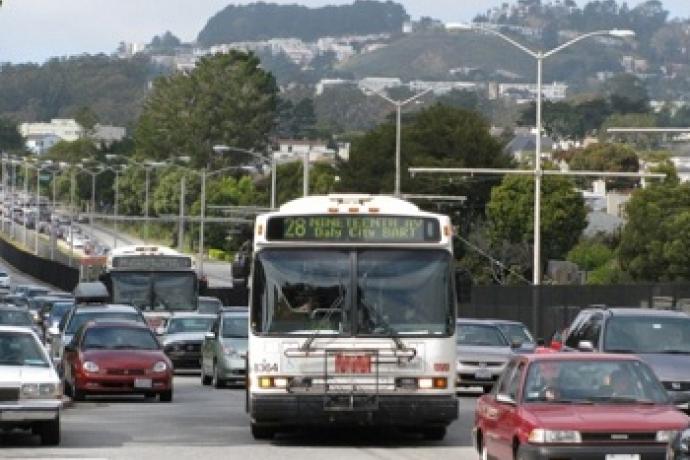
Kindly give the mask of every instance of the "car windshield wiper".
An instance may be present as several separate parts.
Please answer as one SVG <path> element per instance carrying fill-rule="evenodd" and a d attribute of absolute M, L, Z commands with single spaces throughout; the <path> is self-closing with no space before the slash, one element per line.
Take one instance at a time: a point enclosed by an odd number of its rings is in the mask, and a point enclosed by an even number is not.
<path fill-rule="evenodd" d="M 690 350 L 670 349 L 666 349 L 668 350 L 662 350 L 661 353 L 666 354 L 690 354 Z"/>
<path fill-rule="evenodd" d="M 593 402 L 606 402 L 622 404 L 647 404 L 651 405 L 656 404 L 654 401 L 647 399 L 642 399 L 633 397 L 615 396 L 592 396 L 587 399 Z"/>
<path fill-rule="evenodd" d="M 407 349 L 399 337 L 398 334 L 379 312 L 370 305 L 368 304 L 362 299 L 360 303 L 370 315 L 372 315 L 376 317 L 377 322 L 381 327 L 385 333 L 389 334 L 391 339 L 394 343 L 396 347 L 399 351 L 404 351 Z"/>
<path fill-rule="evenodd" d="M 627 353 L 631 354 L 640 353 L 636 351 L 631 349 L 621 348 L 607 348 L 604 352 L 611 353 Z"/>
<path fill-rule="evenodd" d="M 338 287 L 339 291 L 339 295 L 331 304 L 327 309 L 321 309 L 327 313 L 322 321 L 326 322 L 330 319 L 334 312 L 339 312 L 341 315 L 341 321 L 342 319 L 342 310 L 341 305 L 344 300 L 345 296 L 345 288 L 341 280 Z M 303 351 L 309 351 L 314 340 L 320 335 L 321 335 L 319 331 L 316 331 L 306 340 L 300 348 Z M 320 309 L 314 309 L 310 315 L 310 320 L 314 312 L 318 311 Z M 333 331 L 337 333 L 339 331 Z M 282 295 L 282 289 L 281 292 Z"/>
<path fill-rule="evenodd" d="M 107 346 L 100 344 L 95 344 L 91 345 L 88 345 L 84 346 L 84 349 L 103 349 L 108 348 Z"/>

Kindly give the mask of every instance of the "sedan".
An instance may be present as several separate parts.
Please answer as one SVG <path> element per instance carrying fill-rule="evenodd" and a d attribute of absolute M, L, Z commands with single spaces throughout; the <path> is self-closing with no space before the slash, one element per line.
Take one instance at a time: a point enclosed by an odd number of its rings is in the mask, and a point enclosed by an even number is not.
<path fill-rule="evenodd" d="M 172 361 L 177 370 L 184 369 L 199 369 L 201 364 L 201 346 L 206 332 L 210 330 L 216 316 L 208 314 L 188 313 L 179 313 L 171 316 L 166 325 L 162 339 L 165 352 Z"/>
<path fill-rule="evenodd" d="M 212 330 L 206 334 L 202 347 L 202 363 L 201 380 L 203 385 L 209 385 L 213 383 L 216 388 L 222 387 L 229 383 L 241 384 L 245 382 L 246 376 L 246 360 L 248 344 L 248 316 L 247 309 L 231 309 L 220 311 Z"/>
<path fill-rule="evenodd" d="M 647 364 L 632 355 L 551 353 L 515 356 L 510 362 L 493 392 L 480 398 L 476 406 L 473 439 L 475 446 L 484 458 L 527 460 L 561 458 L 575 459 L 638 460 L 664 459 L 669 442 L 689 425 L 689 418 L 674 408 L 665 390 Z"/>
<path fill-rule="evenodd" d="M 59 378 L 47 353 L 41 345 L 37 335 L 29 329 L 9 326 L 0 326 L 0 430 L 29 429 L 40 437 L 42 445 L 56 445 L 60 443 L 60 410 L 62 406 L 61 398 L 62 394 Z"/>
<path fill-rule="evenodd" d="M 73 399 L 79 401 L 92 394 L 142 394 L 148 397 L 158 395 L 161 402 L 171 402 L 173 397 L 173 367 L 154 334 L 146 325 L 130 322 L 102 322 L 86 324 L 79 329 L 71 344 L 65 347 L 63 359 L 65 390 Z"/>

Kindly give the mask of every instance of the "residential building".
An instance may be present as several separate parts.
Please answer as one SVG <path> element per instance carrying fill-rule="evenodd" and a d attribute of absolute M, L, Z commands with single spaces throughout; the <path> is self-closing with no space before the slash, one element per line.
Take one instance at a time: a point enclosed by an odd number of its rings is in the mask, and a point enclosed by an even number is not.
<path fill-rule="evenodd" d="M 508 97 L 514 99 L 519 103 L 524 102 L 530 102 L 536 100 L 537 94 L 537 84 L 509 83 L 502 83 L 498 85 L 498 95 L 501 97 Z M 542 97 L 547 100 L 552 101 L 556 101 L 565 100 L 567 93 L 568 85 L 564 83 L 554 82 L 551 84 L 546 84 L 542 86 Z"/>
<path fill-rule="evenodd" d="M 273 153 L 278 163 L 286 163 L 294 161 L 303 161 L 305 155 L 308 155 L 310 163 L 319 162 L 325 162 L 334 163 L 337 157 L 346 161 L 349 159 L 350 143 L 338 143 L 336 149 L 329 148 L 328 142 L 321 140 L 309 140 L 281 139 L 276 141 L 276 149 Z"/>
<path fill-rule="evenodd" d="M 408 85 L 411 91 L 416 92 L 421 92 L 430 89 L 436 95 L 441 95 L 446 94 L 454 90 L 477 90 L 478 84 L 474 82 L 448 81 L 431 81 L 413 80 L 415 81 L 410 81 Z"/>
<path fill-rule="evenodd" d="M 518 162 L 533 162 L 536 150 L 536 139 L 534 134 L 528 133 L 516 133 L 513 139 L 508 143 L 504 149 L 504 151 L 508 153 Z M 541 142 L 542 159 L 551 159 L 551 153 L 554 147 L 554 140 L 547 136 L 543 136 Z"/>
<path fill-rule="evenodd" d="M 26 145 L 27 149 L 39 154 L 44 152 L 60 141 L 73 142 L 87 136 L 96 143 L 103 144 L 109 146 L 114 142 L 121 141 L 126 135 L 126 128 L 120 127 L 96 124 L 92 131 L 88 132 L 73 119 L 53 119 L 49 122 L 27 123 L 21 123 L 19 126 L 19 132 L 26 140 Z"/>
<path fill-rule="evenodd" d="M 367 77 L 362 79 L 358 82 L 358 86 L 365 94 L 369 94 L 373 92 L 381 92 L 389 88 L 394 88 L 404 86 L 400 78 L 378 77 Z"/>
<path fill-rule="evenodd" d="M 322 79 L 315 85 L 315 95 L 318 96 L 322 94 L 326 89 L 356 83 L 351 80 L 339 79 Z"/>
<path fill-rule="evenodd" d="M 77 140 L 83 136 L 84 132 L 83 128 L 73 119 L 60 119 L 56 118 L 49 122 L 23 123 L 19 124 L 19 131 L 22 136 L 26 138 L 33 135 L 46 135 L 51 134 L 58 137 L 62 140 L 73 142 Z"/>

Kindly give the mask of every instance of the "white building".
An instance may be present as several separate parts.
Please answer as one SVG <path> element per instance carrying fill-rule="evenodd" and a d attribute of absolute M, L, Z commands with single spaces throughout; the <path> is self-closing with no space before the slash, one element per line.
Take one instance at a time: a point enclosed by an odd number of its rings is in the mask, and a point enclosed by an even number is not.
<path fill-rule="evenodd" d="M 408 85 L 411 91 L 416 92 L 421 92 L 430 89 L 436 95 L 441 95 L 446 94 L 454 90 L 476 90 L 478 85 L 474 82 L 446 81 L 431 81 L 413 80 L 415 81 L 410 81 Z"/>
<path fill-rule="evenodd" d="M 19 131 L 22 136 L 27 139 L 26 144 L 27 149 L 39 154 L 44 152 L 60 141 L 74 142 L 88 135 L 90 139 L 97 143 L 108 146 L 114 142 L 121 141 L 126 135 L 126 129 L 123 127 L 96 124 L 91 133 L 87 133 L 85 129 L 73 119 L 53 119 L 49 122 L 27 123 L 23 123 L 19 125 Z"/>
<path fill-rule="evenodd" d="M 337 143 L 337 149 L 330 149 L 327 142 L 322 140 L 306 140 L 282 139 L 277 141 L 277 149 L 273 153 L 278 163 L 286 163 L 296 161 L 304 161 L 304 156 L 307 155 L 310 163 L 319 162 L 326 162 L 333 163 L 338 157 L 346 161 L 349 159 L 350 143 Z"/>
<path fill-rule="evenodd" d="M 83 136 L 84 132 L 83 128 L 73 119 L 59 119 L 55 118 L 48 122 L 26 123 L 20 123 L 19 128 L 20 134 L 26 138 L 33 136 L 46 135 L 51 134 L 63 140 L 72 142 L 78 140 Z"/>
<path fill-rule="evenodd" d="M 322 79 L 315 85 L 315 95 L 318 96 L 324 93 L 325 89 L 332 88 L 349 84 L 353 84 L 354 82 L 350 80 L 340 79 Z"/>
<path fill-rule="evenodd" d="M 36 155 L 42 155 L 55 145 L 63 139 L 53 134 L 33 134 L 25 137 L 25 145 L 26 149 Z"/>
<path fill-rule="evenodd" d="M 378 77 L 368 77 L 361 79 L 358 83 L 358 87 L 366 94 L 370 94 L 373 92 L 381 92 L 389 88 L 394 88 L 398 87 L 403 86 L 402 80 L 400 78 Z"/>
<path fill-rule="evenodd" d="M 537 92 L 537 84 L 507 83 L 502 83 L 498 85 L 498 95 L 502 97 L 509 97 L 520 102 L 527 102 L 536 100 Z M 565 99 L 567 94 L 568 85 L 564 83 L 555 82 L 551 84 L 546 84 L 542 86 L 542 97 L 547 100 L 552 101 L 560 101 Z"/>

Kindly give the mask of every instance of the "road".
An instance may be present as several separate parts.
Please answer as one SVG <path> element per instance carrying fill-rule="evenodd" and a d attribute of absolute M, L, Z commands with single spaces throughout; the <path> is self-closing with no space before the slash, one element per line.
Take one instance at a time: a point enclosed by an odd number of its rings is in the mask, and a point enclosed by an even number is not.
<path fill-rule="evenodd" d="M 244 391 L 240 389 L 216 389 L 202 386 L 198 375 L 175 377 L 175 396 L 172 404 L 133 398 L 100 398 L 74 404 L 62 412 L 62 445 L 56 448 L 38 447 L 38 437 L 19 432 L 0 435 L 0 458 L 22 459 L 29 458 L 84 458 L 168 460 L 211 458 L 285 459 L 305 460 L 326 458 L 330 460 L 387 459 L 472 459 L 477 458 L 471 446 L 470 433 L 475 396 L 460 397 L 459 419 L 450 428 L 446 439 L 441 442 L 432 442 L 369 429 L 332 431 L 319 430 L 280 436 L 270 442 L 253 440 L 248 427 L 248 419 L 244 411 Z"/>

